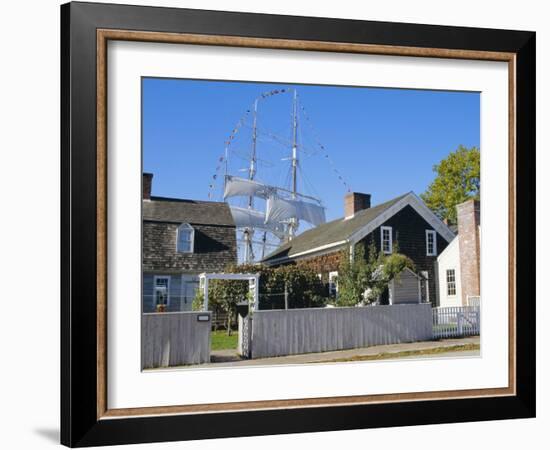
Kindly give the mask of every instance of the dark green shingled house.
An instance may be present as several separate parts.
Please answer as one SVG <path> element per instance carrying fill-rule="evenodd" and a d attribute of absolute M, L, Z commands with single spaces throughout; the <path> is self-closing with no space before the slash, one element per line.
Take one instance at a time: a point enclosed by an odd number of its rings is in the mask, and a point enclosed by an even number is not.
<path fill-rule="evenodd" d="M 329 293 L 336 294 L 339 261 L 343 251 L 347 246 L 353 255 L 354 246 L 362 241 L 367 247 L 372 240 L 378 251 L 391 254 L 398 242 L 399 252 L 410 257 L 415 264 L 417 274 L 423 281 L 419 297 L 424 301 L 437 305 L 437 257 L 455 236 L 451 230 L 412 191 L 371 208 L 370 194 L 354 193 L 347 194 L 344 201 L 344 217 L 321 225 L 306 231 L 278 248 L 264 259 L 264 263 L 272 266 L 296 263 L 305 264 L 316 270 L 320 278 L 329 285 Z M 419 284 L 411 278 L 411 287 Z M 391 298 L 383 300 L 391 303 Z"/>

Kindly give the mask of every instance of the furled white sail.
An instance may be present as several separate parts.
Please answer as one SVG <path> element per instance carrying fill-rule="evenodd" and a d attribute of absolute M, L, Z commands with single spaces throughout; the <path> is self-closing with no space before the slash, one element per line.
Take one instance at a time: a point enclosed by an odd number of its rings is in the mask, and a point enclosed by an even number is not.
<path fill-rule="evenodd" d="M 279 198 L 275 196 L 271 196 L 267 199 L 266 210 L 266 222 L 281 222 L 292 218 L 296 218 L 310 223 L 315 226 L 319 225 L 325 222 L 325 209 L 321 206 L 311 203 L 298 200 L 286 199 Z"/>
<path fill-rule="evenodd" d="M 226 176 L 224 195 L 224 199 L 229 197 L 240 196 L 267 198 L 271 189 L 271 187 L 256 181 L 232 176 Z"/>
<path fill-rule="evenodd" d="M 282 239 L 284 236 L 284 226 L 278 223 L 266 221 L 265 215 L 263 212 L 251 209 L 237 207 L 235 206 L 230 206 L 231 213 L 236 226 L 239 227 L 260 229 L 271 232 L 278 237 Z"/>

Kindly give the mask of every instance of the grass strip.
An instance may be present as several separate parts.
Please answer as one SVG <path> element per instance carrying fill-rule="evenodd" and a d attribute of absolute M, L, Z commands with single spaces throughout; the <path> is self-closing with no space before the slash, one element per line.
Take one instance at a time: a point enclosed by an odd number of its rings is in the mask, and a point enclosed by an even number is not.
<path fill-rule="evenodd" d="M 358 355 L 350 357 L 327 360 L 313 361 L 312 363 L 343 362 L 352 362 L 378 360 L 390 359 L 414 356 L 431 355 L 435 355 L 450 352 L 480 350 L 480 344 L 469 343 L 467 344 L 439 347 L 417 350 L 411 350 L 396 352 L 388 352 L 370 355 Z"/>

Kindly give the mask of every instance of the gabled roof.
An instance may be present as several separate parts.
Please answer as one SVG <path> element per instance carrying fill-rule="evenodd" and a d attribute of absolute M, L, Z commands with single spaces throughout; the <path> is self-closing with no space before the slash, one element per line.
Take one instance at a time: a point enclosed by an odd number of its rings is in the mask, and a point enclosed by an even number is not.
<path fill-rule="evenodd" d="M 414 193 L 410 192 L 378 205 L 358 212 L 353 217 L 337 219 L 306 231 L 281 246 L 264 259 L 266 263 L 282 260 L 289 259 L 316 252 L 340 247 L 347 242 L 352 243 L 357 242 L 370 232 L 406 206 L 410 205 L 448 241 L 452 240 L 455 234 L 432 212 L 427 207 Z"/>
<path fill-rule="evenodd" d="M 222 202 L 215 202 L 157 197 L 151 197 L 151 199 L 142 201 L 143 208 L 142 211 L 144 221 L 168 222 L 210 225 L 229 226 L 235 226 L 230 210 L 227 204 Z"/>
<path fill-rule="evenodd" d="M 328 244 L 341 242 L 346 240 L 356 231 L 368 223 L 407 195 L 406 194 L 381 204 L 358 212 L 351 218 L 346 219 L 342 218 L 334 220 L 305 231 L 277 249 L 264 259 L 269 260 L 285 256 L 292 256 L 311 249 L 324 246 Z"/>

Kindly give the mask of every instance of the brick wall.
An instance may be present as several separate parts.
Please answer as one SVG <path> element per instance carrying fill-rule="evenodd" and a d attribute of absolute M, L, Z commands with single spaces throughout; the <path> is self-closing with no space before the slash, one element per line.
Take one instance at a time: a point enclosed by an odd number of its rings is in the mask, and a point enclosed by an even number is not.
<path fill-rule="evenodd" d="M 354 192 L 350 192 L 345 195 L 344 200 L 344 217 L 348 218 L 354 216 L 357 212 L 371 207 L 371 195 L 367 194 Z"/>
<path fill-rule="evenodd" d="M 151 195 L 152 185 L 153 174 L 151 173 L 143 173 L 142 180 L 142 198 L 145 199 L 150 199 Z"/>
<path fill-rule="evenodd" d="M 478 200 L 470 200 L 458 205 L 457 206 L 457 215 L 459 246 L 461 277 L 462 295 L 462 304 L 467 306 L 467 300 L 468 296 L 480 296 L 480 247 L 479 236 L 480 214 L 480 205 Z"/>

